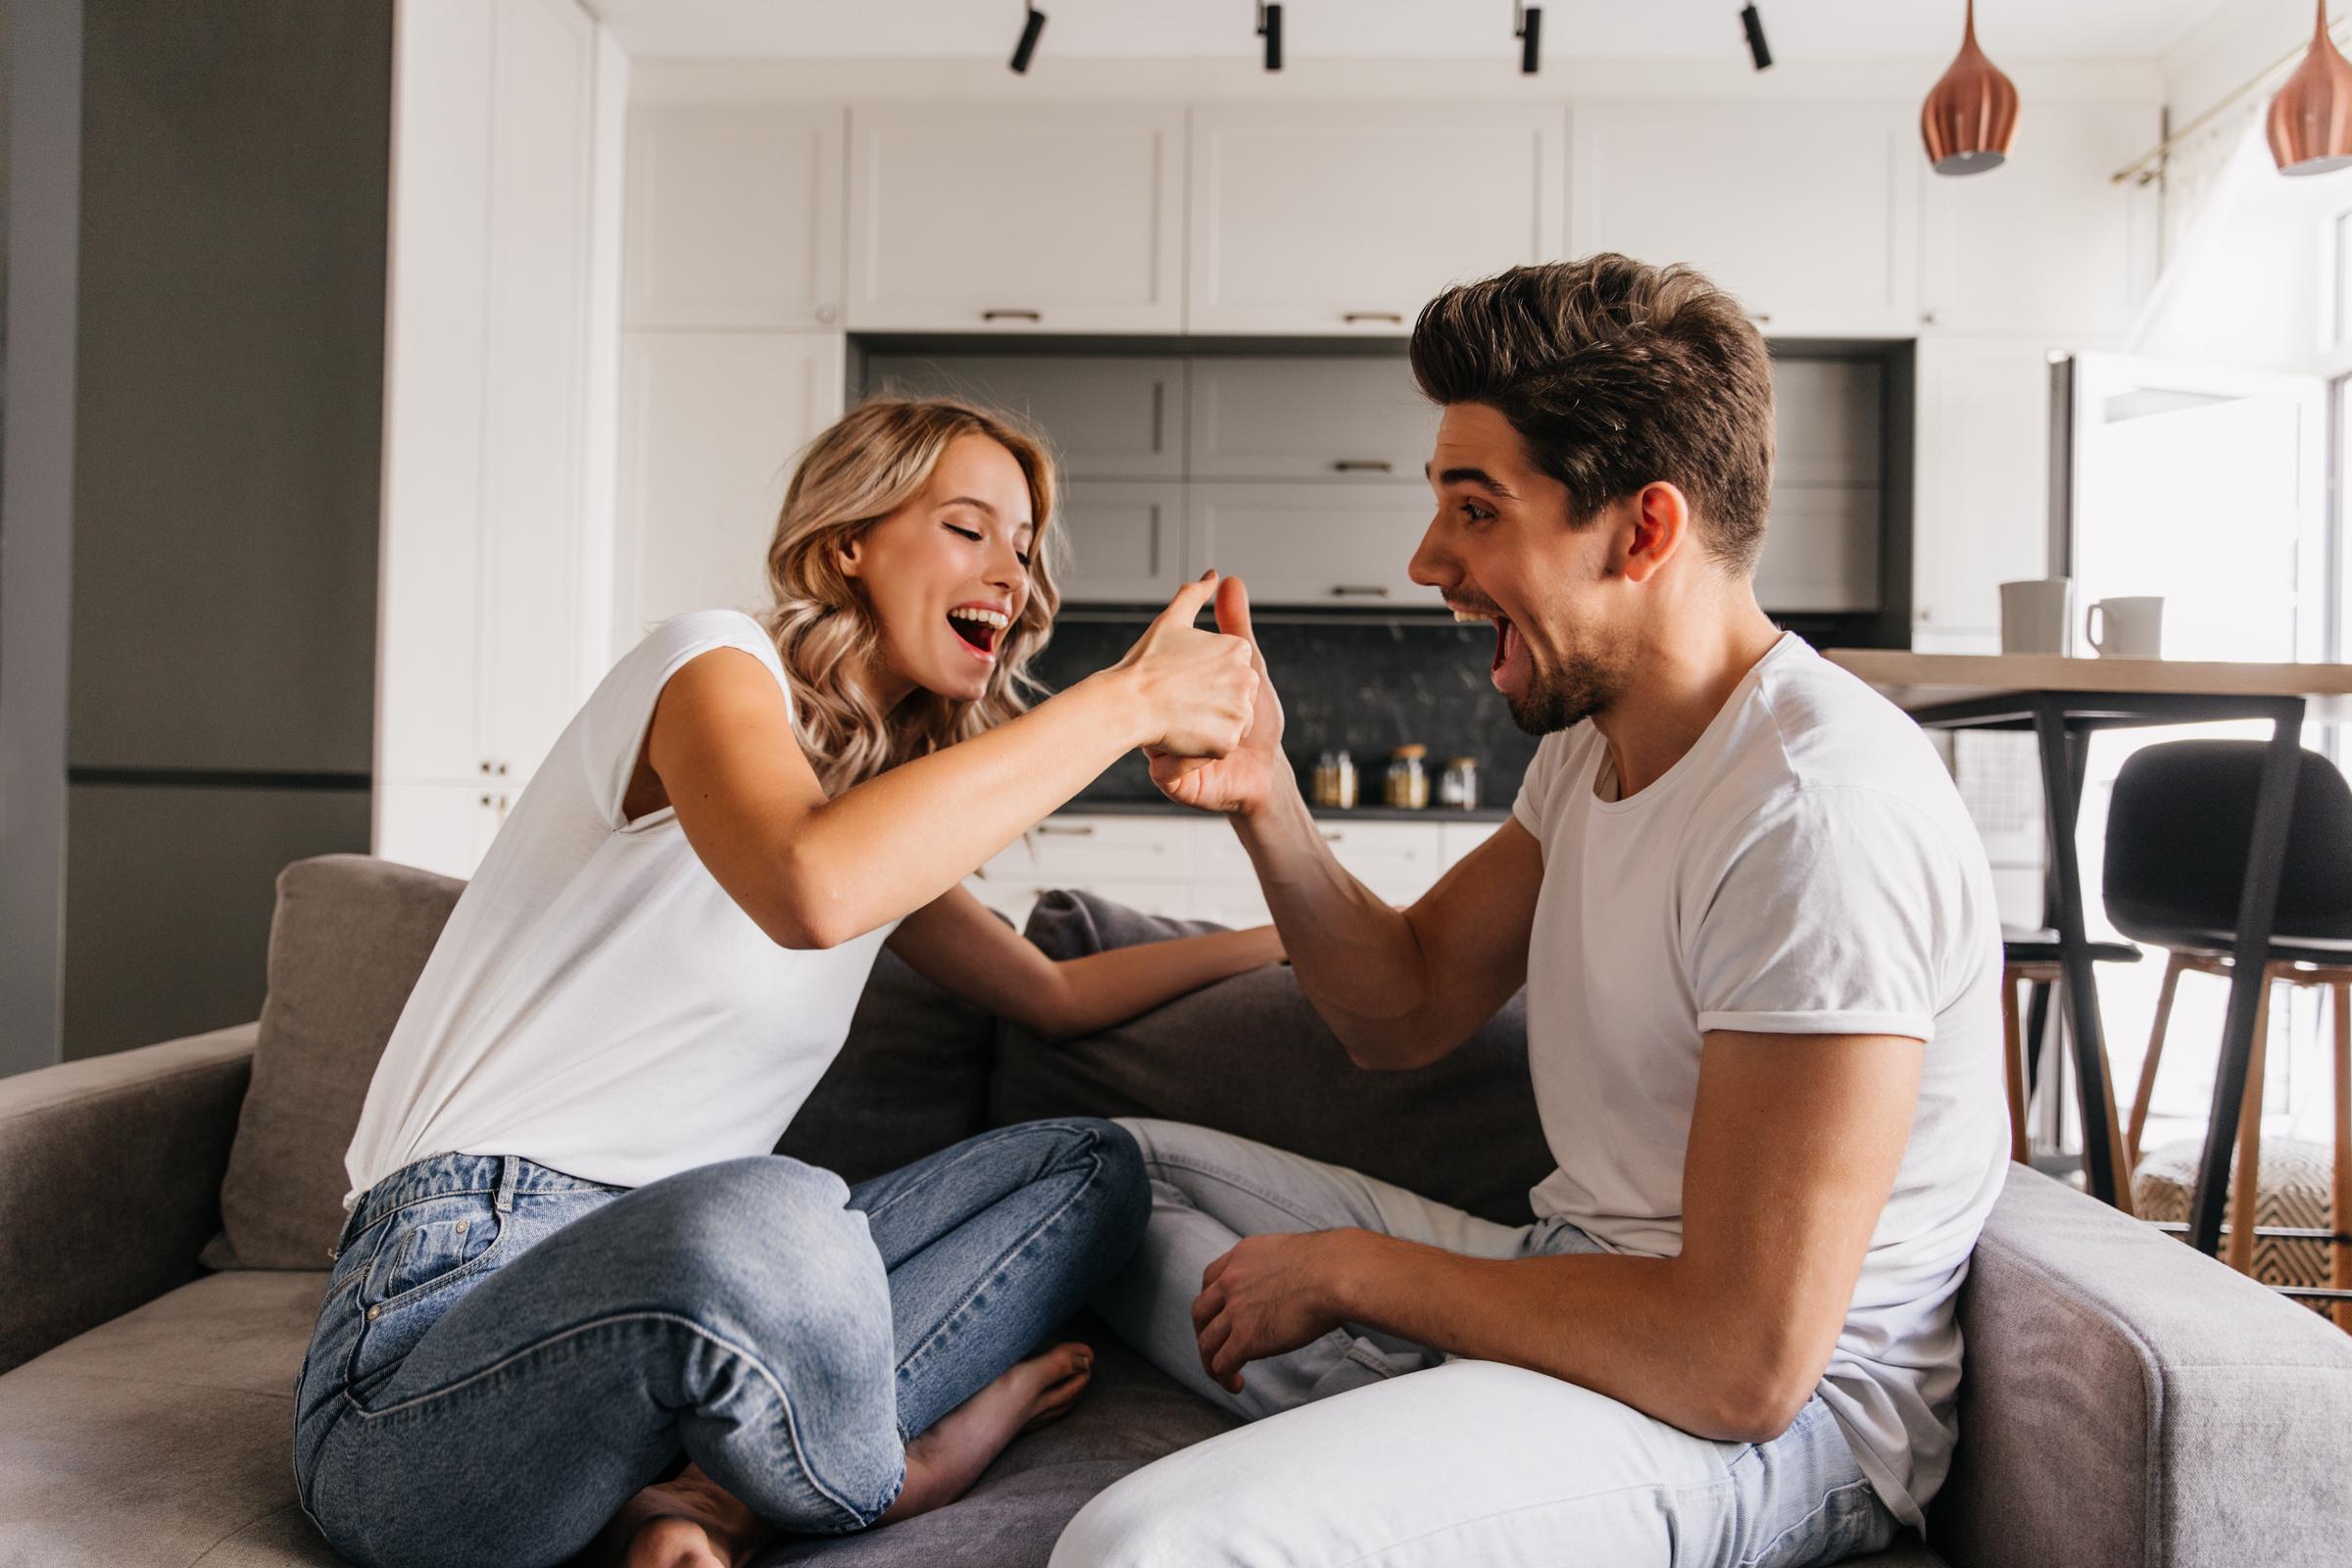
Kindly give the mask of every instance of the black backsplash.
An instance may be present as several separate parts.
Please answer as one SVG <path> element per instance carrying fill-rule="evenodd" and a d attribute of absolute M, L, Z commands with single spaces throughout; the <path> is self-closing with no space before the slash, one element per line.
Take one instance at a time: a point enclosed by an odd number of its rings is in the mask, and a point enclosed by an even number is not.
<path fill-rule="evenodd" d="M 1393 746 L 1416 742 L 1428 746 L 1432 800 L 1446 760 L 1459 755 L 1478 759 L 1480 806 L 1508 808 L 1538 742 L 1518 729 L 1489 678 L 1494 636 L 1492 628 L 1444 622 L 1388 623 L 1340 620 L 1281 623 L 1260 620 L 1254 629 L 1285 710 L 1285 749 L 1304 787 L 1319 752 L 1347 749 L 1356 763 L 1362 804 L 1379 804 L 1379 774 Z M 1149 623 L 1150 616 L 1077 618 L 1064 614 L 1032 672 L 1054 691 L 1120 660 Z M 1140 754 L 1131 754 L 1080 794 L 1079 801 L 1159 800 Z"/>

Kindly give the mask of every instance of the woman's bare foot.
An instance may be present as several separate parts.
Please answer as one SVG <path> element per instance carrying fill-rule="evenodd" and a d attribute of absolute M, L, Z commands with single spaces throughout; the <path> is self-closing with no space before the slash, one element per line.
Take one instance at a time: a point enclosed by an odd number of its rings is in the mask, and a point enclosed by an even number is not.
<path fill-rule="evenodd" d="M 1072 1341 L 1015 1365 L 909 1444 L 906 1457 L 906 1479 L 898 1498 L 877 1523 L 889 1523 L 942 1506 L 962 1494 L 1013 1437 L 1065 1414 L 1091 1378 L 1092 1348 Z M 742 1568 L 776 1530 L 691 1462 L 676 1479 L 641 1490 L 565 1568 Z"/>
<path fill-rule="evenodd" d="M 565 1568 L 741 1568 L 776 1530 L 691 1462 L 676 1479 L 641 1490 Z"/>
<path fill-rule="evenodd" d="M 1065 1414 L 1091 1378 L 1093 1349 L 1081 1342 L 1064 1343 L 1012 1367 L 910 1443 L 906 1457 L 906 1479 L 900 1495 L 878 1523 L 890 1523 L 945 1505 L 965 1493 L 1013 1437 Z"/>

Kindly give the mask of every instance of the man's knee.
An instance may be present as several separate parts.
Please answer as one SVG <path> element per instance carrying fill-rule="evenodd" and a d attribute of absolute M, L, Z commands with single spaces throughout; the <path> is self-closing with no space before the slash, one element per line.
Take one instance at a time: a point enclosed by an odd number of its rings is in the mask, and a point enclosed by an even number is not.
<path fill-rule="evenodd" d="M 1088 1501 L 1065 1528 L 1051 1558 L 1050 1568 L 1191 1568 L 1218 1560 L 1230 1543 L 1231 1520 L 1218 1521 L 1213 1492 L 1201 1492 L 1188 1497 L 1159 1485 L 1151 1465 L 1117 1482 Z"/>

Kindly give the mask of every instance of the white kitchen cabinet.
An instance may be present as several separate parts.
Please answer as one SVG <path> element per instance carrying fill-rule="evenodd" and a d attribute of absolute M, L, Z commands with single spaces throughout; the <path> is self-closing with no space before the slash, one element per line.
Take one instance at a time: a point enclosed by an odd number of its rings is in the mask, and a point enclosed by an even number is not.
<path fill-rule="evenodd" d="M 380 822 L 372 851 L 378 858 L 462 879 L 471 878 L 519 792 L 519 786 L 462 783 L 386 784 L 379 792 L 376 805 Z"/>
<path fill-rule="evenodd" d="M 1619 251 L 1650 264 L 1690 263 L 1735 296 L 1769 334 L 1802 336 L 1908 336 L 1918 329 L 1917 211 L 1921 159 L 1914 112 L 1886 103 L 1647 100 L 1587 103 L 1571 112 L 1569 254 Z"/>
<path fill-rule="evenodd" d="M 1028 416 L 1049 434 L 1065 479 L 1180 479 L 1184 473 L 1187 361 L 1177 357 L 1069 355 L 1056 353 L 982 355 L 880 353 L 866 357 L 863 382 L 868 390 L 961 397 Z"/>
<path fill-rule="evenodd" d="M 1999 339 L 1932 335 L 1917 343 L 1913 568 L 1913 645 L 1941 652 L 1998 651 L 2000 582 L 2042 577 L 2051 571 L 2049 503 L 2050 374 L 2048 351 L 2041 339 Z"/>
<path fill-rule="evenodd" d="M 1217 104 L 1197 105 L 1192 117 L 1187 331 L 1403 335 L 1424 302 L 1448 284 L 1562 255 L 1562 118 L 1555 104 Z"/>
<path fill-rule="evenodd" d="M 1060 511 L 1068 567 L 1059 580 L 1064 605 L 1164 603 L 1187 579 L 1185 486 L 1176 483 L 1081 480 L 1066 485 Z"/>
<path fill-rule="evenodd" d="M 622 307 L 624 327 L 770 327 L 831 329 L 841 318 L 845 111 L 839 106 L 727 106 L 644 104 L 630 112 Z"/>
<path fill-rule="evenodd" d="M 852 329 L 1046 332 L 1178 331 L 1182 326 L 1183 110 L 1180 106 L 1105 104 L 1027 106 L 992 104 L 951 107 L 886 106 L 853 109 L 851 116 L 847 324 Z"/>
<path fill-rule="evenodd" d="M 1441 873 L 1448 870 L 1482 845 L 1501 827 L 1502 823 L 1494 821 L 1442 822 L 1439 826 L 1439 859 Z M 1511 802 L 1495 801 L 1492 805 L 1507 808 Z"/>
<path fill-rule="evenodd" d="M 454 835 L 459 788 L 518 792 L 601 672 L 589 653 L 603 643 L 604 603 L 593 603 L 582 517 L 589 463 L 587 363 L 598 67 L 595 25 L 570 0 L 502 0 L 480 5 L 420 0 L 398 10 L 403 70 L 396 87 L 385 413 L 377 761 L 378 838 L 430 864 L 456 864 L 477 852 L 476 840 Z M 439 794 L 392 788 L 431 784 Z"/>
<path fill-rule="evenodd" d="M 688 610 L 727 608 L 756 612 L 768 603 L 764 559 L 797 453 L 841 415 L 844 379 L 842 339 L 835 333 L 634 331 L 623 334 L 620 363 L 619 457 L 612 646 L 616 658 L 662 619 Z"/>
<path fill-rule="evenodd" d="M 1440 413 L 1420 392 L 1402 356 L 1195 358 L 1190 368 L 1188 473 L 1194 478 L 1396 480 L 1418 482 L 1433 447 Z"/>
<path fill-rule="evenodd" d="M 1412 583 L 1406 567 L 1427 530 L 1435 506 L 1425 485 L 1354 485 L 1343 482 L 1246 483 L 1201 481 L 1188 485 L 1190 578 L 1206 568 L 1247 578 L 1253 604 L 1394 609 L 1439 609 L 1444 603 L 1439 591 Z"/>
<path fill-rule="evenodd" d="M 2012 153 L 2000 168 L 1973 177 L 1922 176 L 1921 255 L 1923 321 L 1938 333 L 1996 335 L 2042 334 L 2069 347 L 2112 346 L 2123 338 L 2155 273 L 2158 213 L 2154 190 L 2111 181 L 2110 174 L 2161 138 L 2160 112 L 2154 104 L 2034 102 L 2023 113 Z"/>

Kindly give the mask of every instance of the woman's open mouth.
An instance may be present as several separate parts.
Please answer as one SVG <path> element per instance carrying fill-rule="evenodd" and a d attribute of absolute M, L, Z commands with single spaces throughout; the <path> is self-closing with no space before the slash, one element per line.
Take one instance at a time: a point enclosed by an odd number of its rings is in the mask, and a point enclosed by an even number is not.
<path fill-rule="evenodd" d="M 947 612 L 951 627 L 959 641 L 976 659 L 993 662 L 997 649 L 1009 625 L 1009 617 L 1004 612 L 979 606 L 958 606 Z"/>

